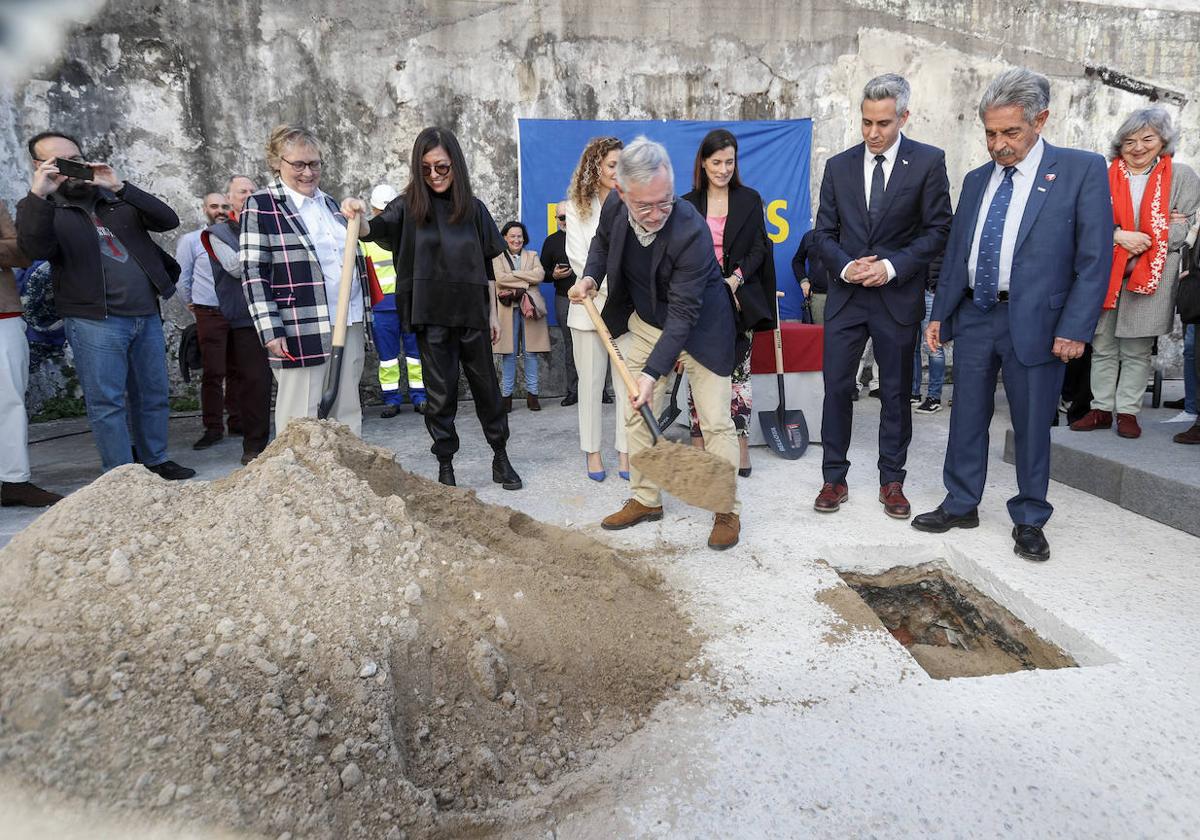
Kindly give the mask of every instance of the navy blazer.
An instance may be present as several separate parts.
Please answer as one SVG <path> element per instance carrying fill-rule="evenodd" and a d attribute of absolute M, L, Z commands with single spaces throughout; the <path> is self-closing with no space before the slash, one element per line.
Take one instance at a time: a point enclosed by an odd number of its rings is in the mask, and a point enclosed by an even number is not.
<path fill-rule="evenodd" d="M 721 376 L 730 376 L 736 363 L 734 301 L 716 260 L 712 238 L 705 219 L 690 202 L 679 200 L 652 244 L 652 280 L 651 297 L 656 303 L 656 316 L 663 330 L 642 371 L 656 379 L 671 371 L 681 351 L 687 351 L 699 364 Z M 628 332 L 628 321 L 635 307 L 622 267 L 622 256 L 629 226 L 627 209 L 614 189 L 602 207 L 598 228 L 591 243 L 584 274 L 595 279 L 607 276 L 608 295 L 602 315 L 609 332 L 615 337 Z"/>
<path fill-rule="evenodd" d="M 902 325 L 918 323 L 924 318 L 924 283 L 927 267 L 944 249 L 952 218 L 944 151 L 902 136 L 884 195 L 882 214 L 875 228 L 870 225 L 865 194 L 864 164 L 865 142 L 832 157 L 826 164 L 821 186 L 820 201 L 813 242 L 822 262 L 828 269 L 831 282 L 827 295 L 825 318 L 832 318 L 855 293 L 880 293 L 891 315 Z M 873 255 L 890 260 L 896 272 L 895 278 L 882 287 L 867 288 L 841 280 L 841 271 L 854 259 Z"/>
<path fill-rule="evenodd" d="M 1051 351 L 1055 337 L 1087 342 L 1092 339 L 1109 282 L 1112 259 L 1112 205 L 1105 162 L 1100 155 L 1086 151 L 1055 147 L 1045 142 L 1043 157 L 1018 230 L 1010 277 L 1009 320 L 1015 355 L 1022 364 L 1032 366 L 1057 360 Z M 990 161 L 965 176 L 940 276 L 930 320 L 941 322 L 940 337 L 943 342 L 953 338 L 953 314 L 970 292 L 968 284 L 968 262 L 985 190 L 996 165 Z"/>

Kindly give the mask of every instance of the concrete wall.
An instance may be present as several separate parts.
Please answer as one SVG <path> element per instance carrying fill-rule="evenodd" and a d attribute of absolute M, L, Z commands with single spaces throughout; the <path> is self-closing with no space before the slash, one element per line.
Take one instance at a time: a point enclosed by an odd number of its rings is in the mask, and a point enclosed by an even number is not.
<path fill-rule="evenodd" d="M 110 159 L 126 176 L 163 196 L 181 211 L 187 229 L 199 223 L 198 197 L 238 170 L 265 176 L 261 147 L 269 127 L 282 120 L 306 123 L 329 141 L 323 188 L 335 195 L 362 193 L 381 180 L 404 184 L 411 141 L 424 125 L 449 124 L 463 140 L 477 191 L 500 221 L 517 212 L 515 118 L 814 118 L 813 205 L 825 158 L 857 140 L 857 91 L 876 72 L 901 71 L 914 84 L 910 135 L 946 148 L 955 195 L 963 173 L 986 158 L 975 107 L 988 78 L 1008 65 L 1025 64 L 1052 77 L 1054 102 L 1046 136 L 1052 142 L 1102 150 L 1125 114 L 1148 99 L 1103 83 L 1087 68 L 1101 66 L 1174 93 L 1184 132 L 1177 159 L 1200 163 L 1200 107 L 1195 102 L 1200 74 L 1200 12 L 1172 11 L 1178 0 L 1124 3 L 1039 0 L 1005 3 L 988 0 L 770 0 L 718 3 L 683 0 L 520 2 L 481 0 L 403 0 L 397 3 L 312 0 L 115 0 L 69 34 L 63 54 L 0 92 L 0 199 L 13 200 L 23 194 L 28 174 L 20 139 L 50 124 L 79 133 L 92 154 Z M 188 317 L 172 306 L 171 319 Z"/>

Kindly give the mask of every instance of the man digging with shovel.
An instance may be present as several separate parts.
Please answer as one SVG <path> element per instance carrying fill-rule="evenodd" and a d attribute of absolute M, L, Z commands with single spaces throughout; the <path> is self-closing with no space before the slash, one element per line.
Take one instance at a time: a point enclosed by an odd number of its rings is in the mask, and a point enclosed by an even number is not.
<path fill-rule="evenodd" d="M 602 336 L 632 333 L 634 340 L 627 353 L 630 403 L 621 407 L 628 432 L 633 498 L 602 522 L 603 529 L 616 530 L 662 518 L 661 489 L 716 513 L 708 546 L 722 551 L 737 544 L 740 534 L 740 507 L 733 487 L 740 456 L 729 405 L 735 356 L 734 304 L 717 263 L 707 222 L 690 203 L 676 201 L 671 161 L 662 145 L 641 136 L 622 150 L 617 167 L 617 186 L 604 205 L 583 276 L 569 292 L 571 300 L 587 303 Z M 707 451 L 657 441 L 661 435 L 647 407 L 664 394 L 667 373 L 681 360 L 691 385 Z M 609 294 L 601 319 L 590 304 L 601 279 L 607 275 Z M 606 342 L 616 368 L 624 368 L 611 338 Z"/>

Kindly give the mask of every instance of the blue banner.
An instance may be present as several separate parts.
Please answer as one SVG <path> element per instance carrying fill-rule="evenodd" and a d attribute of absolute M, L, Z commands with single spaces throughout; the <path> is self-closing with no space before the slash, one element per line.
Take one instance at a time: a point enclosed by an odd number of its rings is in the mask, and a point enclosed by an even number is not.
<path fill-rule="evenodd" d="M 539 250 L 546 236 L 558 229 L 551 207 L 565 196 L 581 151 L 592 137 L 615 136 L 627 143 L 641 134 L 663 144 L 670 154 L 676 178 L 676 192 L 681 195 L 690 191 L 695 155 L 704 136 L 715 128 L 726 128 L 738 138 L 739 150 L 738 168 L 742 182 L 760 192 L 765 206 L 767 232 L 773 242 L 778 288 L 787 294 L 780 302 L 783 318 L 800 318 L 801 294 L 790 265 L 801 238 L 811 225 L 810 187 L 811 119 L 779 121 L 598 121 L 519 119 L 519 171 L 521 219 L 530 230 L 530 249 Z M 553 324 L 554 313 L 551 305 L 549 315 Z"/>

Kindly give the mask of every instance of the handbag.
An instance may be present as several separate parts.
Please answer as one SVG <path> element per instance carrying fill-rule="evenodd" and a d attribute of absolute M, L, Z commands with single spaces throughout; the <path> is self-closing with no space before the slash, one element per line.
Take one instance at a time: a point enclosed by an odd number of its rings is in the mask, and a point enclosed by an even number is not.
<path fill-rule="evenodd" d="M 531 295 L 523 294 L 520 300 L 521 313 L 524 319 L 536 321 L 542 319 L 547 314 L 544 310 L 538 307 Z"/>
<path fill-rule="evenodd" d="M 1179 281 L 1176 304 L 1183 324 L 1200 324 L 1200 272 L 1194 269 Z"/>

